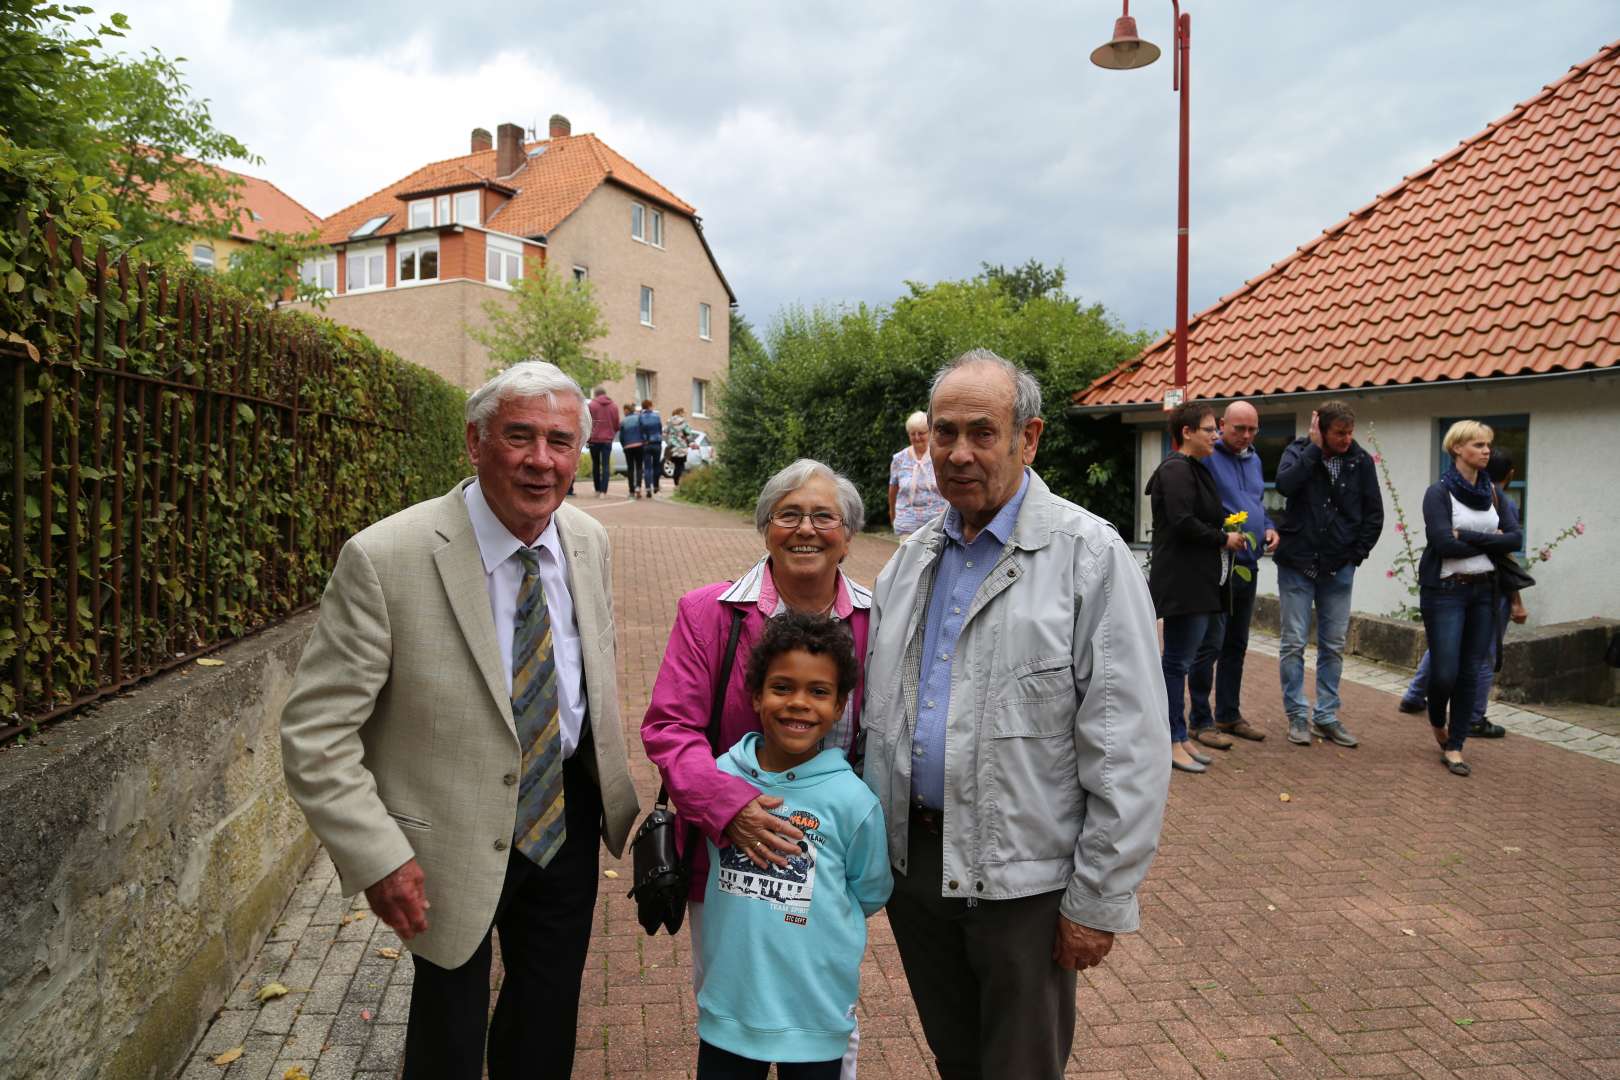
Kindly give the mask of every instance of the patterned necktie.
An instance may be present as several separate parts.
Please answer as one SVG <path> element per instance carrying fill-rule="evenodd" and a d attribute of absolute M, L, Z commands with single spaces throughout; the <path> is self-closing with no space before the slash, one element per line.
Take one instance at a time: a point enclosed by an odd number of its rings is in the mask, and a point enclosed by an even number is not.
<path fill-rule="evenodd" d="M 548 609 L 538 571 L 538 553 L 531 548 L 520 548 L 517 554 L 524 565 L 524 575 L 518 597 L 513 640 L 512 710 L 522 752 L 522 769 L 513 844 L 529 859 L 543 868 L 563 845 L 565 834 L 562 746 L 556 677 Z"/>

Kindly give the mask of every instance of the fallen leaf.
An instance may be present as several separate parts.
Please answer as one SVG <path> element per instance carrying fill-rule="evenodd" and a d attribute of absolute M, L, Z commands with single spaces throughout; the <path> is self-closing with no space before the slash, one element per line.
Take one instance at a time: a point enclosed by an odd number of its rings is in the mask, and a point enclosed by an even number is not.
<path fill-rule="evenodd" d="M 259 990 L 256 996 L 258 1001 L 262 1003 L 285 996 L 290 992 L 288 987 L 278 982 L 271 982 Z"/>
<path fill-rule="evenodd" d="M 369 1009 L 363 1009 L 360 1014 L 361 1020 L 368 1022 L 373 1019 L 373 1012 Z"/>
<path fill-rule="evenodd" d="M 1267 911 L 1277 911 L 1275 905 L 1267 904 Z"/>
<path fill-rule="evenodd" d="M 215 658 L 203 657 L 196 660 L 197 666 L 210 667 L 224 666 L 226 662 Z"/>
<path fill-rule="evenodd" d="M 1279 801 L 1286 803 L 1291 801 L 1291 795 L 1287 792 L 1282 792 L 1279 796 Z"/>
<path fill-rule="evenodd" d="M 384 947 L 377 950 L 377 955 L 386 959 L 395 960 L 399 958 L 400 954 L 400 950 L 395 947 Z"/>
<path fill-rule="evenodd" d="M 1519 853 L 1522 849 L 1516 846 L 1506 846 L 1501 849 L 1505 852 L 1514 853 Z"/>
<path fill-rule="evenodd" d="M 284 1071 L 282 1080 L 311 1080 L 309 1073 L 300 1065 L 295 1065 Z"/>
<path fill-rule="evenodd" d="M 212 1063 L 219 1066 L 227 1066 L 242 1057 L 245 1051 L 245 1047 L 240 1045 L 227 1050 L 212 1059 Z"/>
<path fill-rule="evenodd" d="M 1416 931 L 1412 929 L 1406 928 L 1402 928 L 1401 933 L 1406 936 L 1416 936 Z"/>
<path fill-rule="evenodd" d="M 1466 1027 L 1472 1025 L 1475 1021 L 1471 1018 L 1458 1018 L 1453 1021 L 1458 1026 Z"/>
<path fill-rule="evenodd" d="M 359 911 L 354 913 L 353 917 L 354 921 L 361 921 L 367 918 L 367 912 L 363 911 Z"/>
<path fill-rule="evenodd" d="M 604 871 L 604 877 L 610 879 L 616 879 L 620 876 L 616 870 L 609 869 Z"/>

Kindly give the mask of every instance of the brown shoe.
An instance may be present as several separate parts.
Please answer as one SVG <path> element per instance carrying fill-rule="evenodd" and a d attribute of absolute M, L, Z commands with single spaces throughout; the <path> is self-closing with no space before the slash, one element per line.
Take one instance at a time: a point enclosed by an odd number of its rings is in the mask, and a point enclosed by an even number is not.
<path fill-rule="evenodd" d="M 1253 726 L 1245 719 L 1231 724 L 1217 724 L 1218 731 L 1250 741 L 1262 741 L 1266 738 L 1266 734 Z"/>
<path fill-rule="evenodd" d="M 1234 745 L 1232 739 L 1215 728 L 1202 728 L 1193 733 L 1193 738 L 1203 745 L 1222 750 L 1228 750 Z"/>

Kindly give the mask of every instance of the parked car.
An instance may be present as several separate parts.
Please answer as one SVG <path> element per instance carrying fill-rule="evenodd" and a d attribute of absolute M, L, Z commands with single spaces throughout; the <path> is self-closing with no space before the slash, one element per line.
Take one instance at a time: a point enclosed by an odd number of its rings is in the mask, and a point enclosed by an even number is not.
<path fill-rule="evenodd" d="M 686 462 L 686 471 L 690 472 L 698 468 L 705 467 L 714 461 L 715 447 L 706 433 L 693 429 L 696 440 L 695 445 L 690 445 Z M 614 475 L 621 475 L 627 472 L 623 447 L 616 439 L 612 448 L 611 465 Z M 666 477 L 673 477 L 673 463 L 666 459 L 662 464 L 662 474 Z"/>

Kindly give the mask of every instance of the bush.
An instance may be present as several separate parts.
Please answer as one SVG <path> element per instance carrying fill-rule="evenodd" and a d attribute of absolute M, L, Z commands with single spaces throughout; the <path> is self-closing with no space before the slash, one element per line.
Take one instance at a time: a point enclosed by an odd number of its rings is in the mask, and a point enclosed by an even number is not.
<path fill-rule="evenodd" d="M 675 499 L 699 505 L 735 508 L 724 496 L 721 472 L 716 464 L 683 474 L 681 484 L 675 490 Z M 744 508 L 751 510 L 755 499 L 751 496 Z"/>
<path fill-rule="evenodd" d="M 1065 415 L 1072 393 L 1142 349 L 1148 335 L 1124 333 L 1100 306 L 1085 307 L 1056 288 L 1040 295 L 1020 296 L 990 274 L 971 280 L 912 287 L 889 308 L 786 309 L 767 330 L 768 352 L 736 351 L 719 394 L 723 451 L 715 479 L 702 495 L 738 509 L 749 509 L 768 476 L 797 457 L 815 457 L 848 476 L 861 491 L 869 526 L 887 526 L 887 482 L 890 457 L 905 444 L 903 422 L 912 411 L 926 408 L 931 377 L 942 364 L 973 347 L 986 347 L 1030 370 L 1042 384 L 1045 426 L 1035 467 L 1054 491 L 1119 524 L 1132 520 L 1132 439 L 1119 421 L 1074 420 Z"/>

